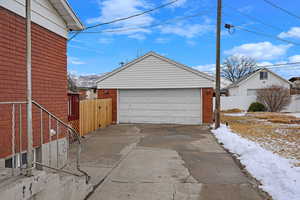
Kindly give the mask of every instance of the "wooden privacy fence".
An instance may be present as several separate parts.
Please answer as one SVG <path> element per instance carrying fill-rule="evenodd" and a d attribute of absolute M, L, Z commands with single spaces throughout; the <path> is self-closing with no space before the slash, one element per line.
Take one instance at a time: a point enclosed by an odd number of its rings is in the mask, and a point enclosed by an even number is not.
<path fill-rule="evenodd" d="M 112 100 L 110 99 L 97 99 L 93 100 L 86 100 L 80 101 L 80 113 L 79 117 L 80 123 L 80 132 L 81 136 L 86 134 L 99 128 L 103 128 L 112 123 Z"/>

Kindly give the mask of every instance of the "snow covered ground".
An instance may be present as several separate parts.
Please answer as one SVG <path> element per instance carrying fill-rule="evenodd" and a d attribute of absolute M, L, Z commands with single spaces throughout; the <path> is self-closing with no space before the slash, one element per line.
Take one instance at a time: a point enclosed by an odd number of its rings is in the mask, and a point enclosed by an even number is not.
<path fill-rule="evenodd" d="M 218 140 L 219 142 L 223 143 L 225 148 L 227 149 L 237 157 L 246 168 L 249 173 L 258 180 L 262 183 L 261 188 L 272 196 L 274 200 L 300 200 L 300 167 L 295 167 L 293 164 L 297 161 L 285 158 L 278 155 L 261 147 L 259 144 L 241 137 L 237 134 L 234 133 L 228 128 L 223 124 L 219 129 L 212 131 Z"/>

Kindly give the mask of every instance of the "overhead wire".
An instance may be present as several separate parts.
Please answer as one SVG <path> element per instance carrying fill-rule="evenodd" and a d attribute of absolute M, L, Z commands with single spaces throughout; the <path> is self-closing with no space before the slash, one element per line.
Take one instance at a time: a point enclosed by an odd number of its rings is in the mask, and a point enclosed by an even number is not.
<path fill-rule="evenodd" d="M 282 31 L 280 32 L 284 31 L 284 30 L 278 27 L 271 24 L 269 24 L 258 18 L 251 15 L 245 14 L 247 13 L 242 12 L 238 9 L 228 4 L 224 4 L 226 5 L 223 7 L 228 7 L 235 10 L 236 11 L 241 15 L 242 15 L 261 24 L 273 29 L 273 30 Z M 224 11 L 223 12 L 224 14 Z M 225 13 L 226 15 L 226 12 Z"/>
<path fill-rule="evenodd" d="M 143 15 L 157 10 L 168 6 L 177 2 L 179 0 L 173 0 L 173 1 L 166 3 L 154 8 L 144 11 L 140 13 L 139 13 L 129 16 L 121 18 L 115 19 L 111 21 L 106 22 L 97 24 L 92 26 L 89 26 L 85 28 L 82 30 L 75 32 L 74 35 L 69 38 L 68 41 L 71 41 L 73 39 L 83 31 L 86 30 L 100 26 L 105 25 L 111 24 L 114 23 L 121 21 L 127 20 L 129 19 Z"/>
<path fill-rule="evenodd" d="M 185 20 L 191 18 L 201 16 L 203 15 L 203 12 L 199 13 L 196 13 L 198 14 L 190 15 L 181 17 L 173 18 L 175 19 L 170 19 L 163 21 L 162 22 L 150 25 L 144 26 L 141 23 L 140 25 L 142 26 L 132 26 L 132 28 L 122 28 L 122 27 L 111 29 L 107 29 L 98 31 L 86 32 L 82 32 L 85 33 L 97 33 L 114 32 L 121 32 L 134 30 L 138 30 L 146 28 L 151 28 L 167 24 L 170 24 L 176 22 Z"/>
<path fill-rule="evenodd" d="M 258 35 L 265 37 L 271 38 L 277 40 L 287 43 L 292 44 L 298 46 L 300 46 L 300 43 L 299 43 L 292 41 L 281 38 L 277 36 L 271 35 L 266 33 L 260 32 L 253 30 L 249 30 L 251 29 L 244 28 L 240 26 L 233 26 L 231 27 L 236 28 L 243 31 Z"/>
<path fill-rule="evenodd" d="M 300 62 L 290 62 L 288 63 L 280 63 L 276 64 L 264 65 L 258 65 L 255 67 L 260 68 L 276 69 L 286 69 L 291 70 L 296 69 L 300 69 Z M 213 71 L 201 71 L 204 72 L 209 73 L 213 73 Z M 285 66 L 287 67 L 282 68 L 279 66 Z M 286 66 L 287 64 L 288 66 Z M 291 69 L 292 68 L 294 69 Z"/>
<path fill-rule="evenodd" d="M 284 8 L 283 8 L 269 0 L 262 0 L 273 7 L 282 11 L 283 12 L 284 12 L 289 15 L 295 18 L 300 19 L 300 16 L 299 16 L 292 12 Z"/>

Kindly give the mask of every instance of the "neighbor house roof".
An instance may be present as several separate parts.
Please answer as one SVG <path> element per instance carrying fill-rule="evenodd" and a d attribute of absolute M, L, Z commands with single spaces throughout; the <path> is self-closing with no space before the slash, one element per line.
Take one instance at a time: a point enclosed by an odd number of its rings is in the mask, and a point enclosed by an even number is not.
<path fill-rule="evenodd" d="M 294 82 L 295 81 L 300 80 L 300 77 L 293 77 L 289 79 L 290 82 Z"/>
<path fill-rule="evenodd" d="M 207 74 L 194 69 L 182 64 L 170 59 L 160 55 L 152 51 L 150 51 L 144 55 L 133 60 L 134 61 L 129 62 L 122 66 L 105 75 L 95 82 L 97 83 L 102 81 L 125 69 L 146 58 L 146 57 L 153 56 L 165 61 L 178 67 L 185 70 L 195 74 L 203 78 L 207 79 L 211 81 L 215 81 L 213 77 Z"/>
<path fill-rule="evenodd" d="M 49 1 L 57 11 L 62 18 L 63 18 L 66 23 L 68 28 L 71 30 L 80 30 L 84 29 L 84 26 L 79 19 L 76 14 L 73 10 L 69 4 L 66 0 L 49 0 Z"/>
<path fill-rule="evenodd" d="M 247 80 L 254 76 L 256 74 L 262 71 L 267 71 L 275 76 L 280 79 L 288 83 L 289 84 L 291 84 L 291 82 L 283 78 L 277 74 L 266 68 L 262 68 L 258 69 L 250 73 L 242 78 L 241 78 L 237 81 L 234 83 L 230 84 L 227 88 L 227 89 L 237 87 L 239 86 Z"/>

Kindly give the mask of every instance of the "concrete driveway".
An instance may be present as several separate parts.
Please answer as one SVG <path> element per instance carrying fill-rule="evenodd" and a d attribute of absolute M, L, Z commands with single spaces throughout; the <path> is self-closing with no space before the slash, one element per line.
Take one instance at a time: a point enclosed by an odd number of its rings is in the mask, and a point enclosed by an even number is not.
<path fill-rule="evenodd" d="M 87 199 L 92 200 L 159 200 L 248 200 L 260 200 L 265 199 L 257 188 L 256 182 L 245 175 L 229 154 L 219 145 L 207 127 L 201 126 L 175 125 L 115 125 L 98 131 L 91 134 L 84 140 L 84 150 L 82 154 L 82 167 L 92 175 L 92 184 L 94 184 L 94 190 Z"/>

